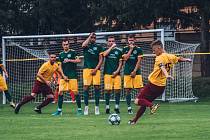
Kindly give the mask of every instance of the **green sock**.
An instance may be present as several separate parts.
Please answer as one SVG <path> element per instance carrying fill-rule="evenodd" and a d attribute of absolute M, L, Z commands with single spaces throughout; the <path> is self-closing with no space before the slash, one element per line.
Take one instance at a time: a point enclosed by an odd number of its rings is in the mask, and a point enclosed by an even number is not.
<path fill-rule="evenodd" d="M 81 108 L 81 98 L 80 94 L 77 94 L 75 98 L 76 98 L 77 107 L 80 108 Z"/>
<path fill-rule="evenodd" d="M 99 106 L 100 94 L 100 89 L 96 89 L 95 87 L 95 105 L 98 106 Z"/>
<path fill-rule="evenodd" d="M 126 99 L 127 105 L 129 108 L 131 105 L 131 94 L 130 93 L 126 95 Z"/>
<path fill-rule="evenodd" d="M 120 100 L 120 93 L 115 93 L 115 104 L 119 106 Z"/>
<path fill-rule="evenodd" d="M 84 102 L 85 106 L 88 106 L 89 95 L 89 91 L 87 90 L 85 90 L 84 93 Z"/>
<path fill-rule="evenodd" d="M 63 95 L 59 95 L 58 100 L 58 109 L 62 110 L 63 99 Z"/>
<path fill-rule="evenodd" d="M 12 100 L 12 98 L 7 89 L 6 91 L 4 91 L 6 98 L 10 103 Z"/>
<path fill-rule="evenodd" d="M 106 105 L 109 105 L 110 99 L 110 93 L 105 93 L 105 97 Z"/>

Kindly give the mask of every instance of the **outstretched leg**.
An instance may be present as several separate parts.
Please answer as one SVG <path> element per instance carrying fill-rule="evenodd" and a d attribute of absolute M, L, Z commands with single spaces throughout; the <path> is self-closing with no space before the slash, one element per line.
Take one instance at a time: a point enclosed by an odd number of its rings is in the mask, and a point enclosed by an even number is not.
<path fill-rule="evenodd" d="M 23 97 L 22 101 L 17 104 L 14 111 L 15 111 L 15 114 L 18 114 L 21 107 L 22 106 L 27 103 L 35 99 L 36 94 L 34 93 L 31 94 L 31 95 Z"/>

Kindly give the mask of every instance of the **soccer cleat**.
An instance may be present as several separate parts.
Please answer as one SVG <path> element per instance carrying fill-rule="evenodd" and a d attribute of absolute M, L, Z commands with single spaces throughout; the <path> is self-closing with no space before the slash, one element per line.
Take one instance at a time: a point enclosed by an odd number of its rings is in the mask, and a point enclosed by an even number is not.
<path fill-rule="evenodd" d="M 35 113 L 36 112 L 39 114 L 43 113 L 40 111 L 42 110 L 36 107 L 34 109 Z"/>
<path fill-rule="evenodd" d="M 120 114 L 119 108 L 115 108 L 114 110 L 116 114 Z"/>
<path fill-rule="evenodd" d="M 77 113 L 78 116 L 83 115 L 83 113 L 81 109 L 79 109 L 78 108 Z"/>
<path fill-rule="evenodd" d="M 128 114 L 130 115 L 134 114 L 133 113 L 132 109 L 128 109 Z"/>
<path fill-rule="evenodd" d="M 52 104 L 56 104 L 58 102 L 54 100 L 52 103 Z"/>
<path fill-rule="evenodd" d="M 154 114 L 160 106 L 159 104 L 155 104 L 157 105 L 153 105 L 150 109 L 152 110 L 150 110 L 150 114 Z"/>
<path fill-rule="evenodd" d="M 95 106 L 95 115 L 99 115 L 100 114 L 99 109 L 99 107 L 97 106 Z"/>
<path fill-rule="evenodd" d="M 15 109 L 16 106 L 14 102 L 10 102 L 10 106 Z"/>
<path fill-rule="evenodd" d="M 62 116 L 62 111 L 57 111 L 53 113 L 52 116 Z"/>
<path fill-rule="evenodd" d="M 131 120 L 129 120 L 128 123 L 130 125 L 135 125 L 137 123 Z"/>
<path fill-rule="evenodd" d="M 16 104 L 14 112 L 16 113 L 14 114 L 18 114 L 21 106 L 19 105 L 21 104 Z"/>
<path fill-rule="evenodd" d="M 85 106 L 84 113 L 84 115 L 88 115 L 88 106 Z"/>
<path fill-rule="evenodd" d="M 110 109 L 108 107 L 106 110 L 106 114 L 110 114 Z"/>

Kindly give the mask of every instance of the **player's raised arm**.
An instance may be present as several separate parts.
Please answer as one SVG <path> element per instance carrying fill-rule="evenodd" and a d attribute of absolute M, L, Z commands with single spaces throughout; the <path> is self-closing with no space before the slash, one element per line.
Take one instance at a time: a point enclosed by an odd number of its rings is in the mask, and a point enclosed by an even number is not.
<path fill-rule="evenodd" d="M 188 58 L 179 57 L 178 62 L 192 62 L 192 59 Z"/>
<path fill-rule="evenodd" d="M 96 38 L 96 34 L 93 32 L 91 33 L 90 34 L 86 40 L 82 43 L 82 48 L 83 48 L 87 47 L 90 42 L 92 38 Z"/>
<path fill-rule="evenodd" d="M 116 44 L 114 44 L 116 43 L 112 44 L 111 48 L 110 46 L 105 52 L 104 50 L 103 56 L 106 57 L 115 46 L 116 48 Z"/>
<path fill-rule="evenodd" d="M 131 45 L 129 50 L 128 53 L 125 54 L 124 53 L 123 58 L 125 61 L 128 60 L 135 46 L 133 45 Z"/>

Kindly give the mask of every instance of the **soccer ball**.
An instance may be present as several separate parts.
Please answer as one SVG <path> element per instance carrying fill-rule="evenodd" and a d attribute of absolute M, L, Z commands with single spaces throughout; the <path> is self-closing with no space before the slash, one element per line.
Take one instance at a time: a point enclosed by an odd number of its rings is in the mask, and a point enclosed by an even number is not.
<path fill-rule="evenodd" d="M 117 114 L 111 114 L 108 118 L 108 120 L 109 124 L 114 125 L 119 125 L 121 120 L 120 116 Z"/>

